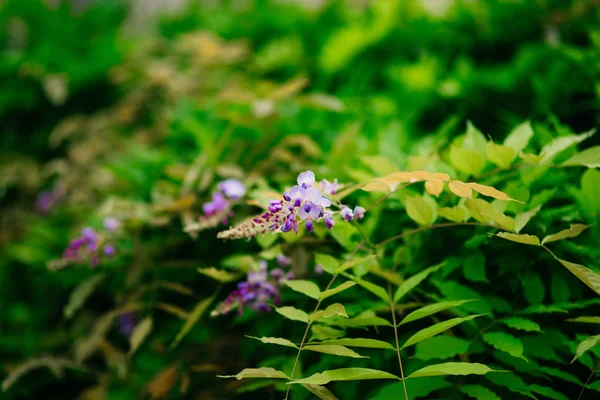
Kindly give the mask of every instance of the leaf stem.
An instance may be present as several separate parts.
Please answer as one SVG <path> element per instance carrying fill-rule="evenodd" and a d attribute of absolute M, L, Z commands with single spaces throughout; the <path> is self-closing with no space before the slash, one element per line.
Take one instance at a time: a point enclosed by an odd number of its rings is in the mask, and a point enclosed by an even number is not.
<path fill-rule="evenodd" d="M 591 372 L 591 373 L 588 378 L 581 390 L 579 396 L 577 400 L 581 400 L 581 399 L 586 388 L 592 378 L 600 367 L 600 364 L 598 364 Z"/>
<path fill-rule="evenodd" d="M 388 287 L 388 295 L 390 304 L 390 308 L 392 316 L 392 320 L 394 329 L 396 348 L 401 376 L 404 391 L 405 399 L 409 400 L 409 397 L 407 391 L 403 369 L 403 366 L 401 358 L 401 352 L 399 344 L 399 340 L 398 335 L 396 319 L 396 313 L 393 300 L 391 287 L 391 283 L 388 282 L 387 289 Z"/>
<path fill-rule="evenodd" d="M 293 380 L 294 376 L 301 353 L 305 344 L 308 333 L 312 324 L 312 321 L 309 321 L 305 330 L 303 337 L 299 346 L 298 350 L 293 366 L 292 371 L 290 376 L 286 393 L 284 400 L 288 399 L 291 387 L 291 383 Z M 365 243 L 364 241 L 361 241 L 354 249 L 347 259 L 347 261 L 351 260 L 358 251 Z M 329 290 L 339 274 L 335 273 L 332 277 L 325 290 L 325 291 Z M 321 304 L 322 300 L 320 297 L 313 312 L 313 313 L 317 312 Z"/>

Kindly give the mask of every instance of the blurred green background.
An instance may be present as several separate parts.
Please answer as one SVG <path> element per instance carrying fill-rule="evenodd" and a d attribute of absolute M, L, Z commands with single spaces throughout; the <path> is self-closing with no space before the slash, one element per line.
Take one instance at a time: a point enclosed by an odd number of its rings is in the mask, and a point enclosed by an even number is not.
<path fill-rule="evenodd" d="M 323 176 L 358 182 L 389 170 L 435 169 L 445 173 L 444 146 L 464 132 L 468 120 L 488 138 L 501 142 L 515 126 L 528 119 L 536 132 L 530 146 L 539 149 L 556 137 L 588 131 L 600 125 L 600 3 L 595 0 L 355 0 L 273 1 L 259 0 L 215 1 L 3 0 L 0 4 L 0 373 L 2 379 L 25 361 L 48 356 L 85 361 L 88 369 L 51 366 L 27 371 L 0 396 L 9 399 L 257 398 L 284 398 L 271 387 L 238 392 L 239 385 L 214 378 L 266 359 L 263 349 L 242 339 L 260 329 L 280 337 L 291 330 L 281 322 L 268 327 L 270 316 L 246 315 L 241 318 L 206 318 L 173 350 L 168 349 L 196 302 L 213 294 L 217 284 L 196 272 L 197 267 L 225 265 L 231 257 L 256 253 L 269 245 L 257 241 L 225 242 L 216 239 L 214 229 L 192 237 L 181 229 L 198 215 L 198 202 L 189 211 L 185 201 L 209 198 L 209 188 L 221 177 L 239 177 L 264 190 L 292 185 L 298 172 L 310 168 Z M 102 266 L 103 280 L 73 317 L 66 318 L 63 311 L 74 288 L 100 272 L 86 266 L 53 271 L 46 265 L 57 258 L 82 226 L 100 226 L 103 217 L 117 215 L 128 221 L 118 256 Z M 581 172 L 546 171 L 546 178 L 524 178 L 534 192 L 561 188 L 538 229 L 547 230 L 554 221 L 597 220 L 598 206 L 586 191 Z M 127 357 L 127 337 L 112 329 L 99 339 L 91 335 L 101 317 L 134 299 L 152 307 L 167 303 L 178 309 L 155 311 L 153 337 L 133 357 Z M 521 284 L 505 276 L 493 289 L 504 302 L 537 304 L 536 298 L 520 297 Z M 401 229 L 384 221 L 401 214 L 393 206 L 367 228 L 381 241 Z M 595 232 L 584 245 L 564 250 L 586 258 L 588 267 L 599 266 L 600 248 Z M 378 387 L 347 385 L 340 393 L 340 399 L 375 398 Z M 446 234 L 446 243 L 438 236 L 433 247 L 454 257 L 455 244 L 469 239 Z M 539 268 L 532 281 L 543 288 L 562 278 Z M 589 300 L 584 287 L 570 281 L 571 301 Z M 53 192 L 51 211 L 39 209 L 40 194 Z M 425 264 L 431 255 L 416 243 L 410 252 Z M 556 335 L 570 335 L 569 329 L 547 318 Z M 368 169 L 364 156 L 377 157 L 379 168 Z M 584 149 L 599 144 L 597 135 L 580 145 Z M 596 170 L 586 174 L 592 188 L 598 180 Z M 569 399 L 577 397 L 579 387 L 564 390 Z M 160 288 L 165 280 L 185 288 Z M 306 249 L 294 253 L 297 260 L 308 258 Z M 86 344 L 100 353 L 83 356 Z M 290 363 L 273 353 L 267 355 L 278 363 Z M 551 262 L 531 256 L 538 267 Z M 572 372 L 585 382 L 586 371 Z M 506 399 L 522 396 L 509 390 Z M 549 387 L 562 388 L 552 377 Z M 545 303 L 562 300 L 558 294 Z M 458 394 L 439 398 L 463 398 Z M 259 190 L 252 199 L 261 201 Z"/>

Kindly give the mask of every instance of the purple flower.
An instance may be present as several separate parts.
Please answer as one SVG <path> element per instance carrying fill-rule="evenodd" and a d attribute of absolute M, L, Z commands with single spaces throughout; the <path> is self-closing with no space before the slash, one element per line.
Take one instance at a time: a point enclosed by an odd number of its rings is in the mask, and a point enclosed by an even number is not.
<path fill-rule="evenodd" d="M 332 195 L 336 194 L 337 191 L 339 187 L 338 180 L 336 179 L 335 178 L 333 182 L 329 182 L 328 180 L 324 179 L 319 183 L 320 188 L 322 189 L 325 194 Z"/>
<path fill-rule="evenodd" d="M 315 181 L 315 175 L 312 171 L 308 170 L 299 174 L 297 180 L 298 185 L 306 189 L 307 188 L 313 186 L 313 185 Z"/>
<path fill-rule="evenodd" d="M 226 196 L 231 199 L 237 199 L 241 197 L 246 193 L 246 189 L 244 185 L 239 181 L 235 179 L 228 179 L 223 181 L 218 184 L 218 189 Z"/>
<path fill-rule="evenodd" d="M 330 230 L 333 228 L 334 224 L 333 216 L 332 214 L 328 212 L 329 213 L 324 213 L 324 217 L 323 217 L 326 227 Z"/>
<path fill-rule="evenodd" d="M 276 257 L 277 262 L 279 266 L 283 268 L 288 266 L 292 263 L 292 259 L 282 254 L 278 254 Z"/>
<path fill-rule="evenodd" d="M 206 216 L 210 216 L 214 215 L 219 212 L 226 210 L 229 204 L 225 197 L 221 193 L 215 192 L 212 196 L 212 202 L 208 202 L 203 204 L 203 210 Z"/>
<path fill-rule="evenodd" d="M 109 232 L 114 232 L 118 230 L 121 224 L 120 221 L 115 218 L 111 217 L 108 217 L 104 219 L 103 224 L 105 229 Z"/>
<path fill-rule="evenodd" d="M 366 211 L 365 208 L 364 208 L 360 206 L 355 206 L 354 211 L 354 218 L 359 219 L 359 220 L 364 218 L 364 215 Z"/>
<path fill-rule="evenodd" d="M 116 253 L 115 248 L 112 244 L 107 244 L 106 246 L 105 244 L 103 251 L 105 256 L 109 257 L 113 257 L 115 254 Z"/>
<path fill-rule="evenodd" d="M 321 275 L 323 274 L 324 270 L 322 265 L 318 264 L 316 264 L 314 269 L 315 273 L 320 276 Z"/>
<path fill-rule="evenodd" d="M 51 192 L 45 191 L 39 192 L 36 202 L 36 207 L 35 205 L 36 210 L 44 214 L 49 213 L 53 209 L 56 204 L 56 200 L 54 196 Z"/>
<path fill-rule="evenodd" d="M 127 313 L 120 314 L 117 319 L 117 324 L 119 328 L 120 333 L 125 336 L 129 337 L 133 331 L 136 325 L 136 315 L 132 312 L 125 312 Z"/>
<path fill-rule="evenodd" d="M 353 211 L 349 208 L 347 206 L 343 206 L 341 212 L 340 210 L 340 214 L 345 221 L 351 221 L 354 217 Z"/>

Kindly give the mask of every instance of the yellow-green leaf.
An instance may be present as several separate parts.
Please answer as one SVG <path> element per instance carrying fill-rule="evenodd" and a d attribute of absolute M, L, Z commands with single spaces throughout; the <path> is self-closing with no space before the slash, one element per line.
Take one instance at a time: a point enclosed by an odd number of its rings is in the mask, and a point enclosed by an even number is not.
<path fill-rule="evenodd" d="M 594 129 L 588 132 L 578 135 L 572 135 L 555 138 L 553 141 L 543 147 L 541 151 L 544 155 L 541 161 L 542 164 L 546 164 L 553 160 L 558 154 L 570 147 L 581 142 L 590 137 L 595 133 Z"/>
<path fill-rule="evenodd" d="M 406 377 L 407 379 L 411 378 L 420 377 L 450 375 L 483 375 L 489 372 L 495 372 L 485 365 L 476 363 L 449 362 L 440 364 L 427 366 L 418 370 Z"/>
<path fill-rule="evenodd" d="M 539 165 L 541 162 L 544 156 L 544 154 L 542 153 L 538 155 L 534 154 L 520 152 L 519 157 L 523 159 L 526 163 L 534 165 Z"/>
<path fill-rule="evenodd" d="M 139 347 L 150 333 L 153 326 L 153 322 L 151 317 L 146 317 L 136 325 L 130 336 L 130 346 L 129 355 L 132 355 Z"/>
<path fill-rule="evenodd" d="M 510 317 L 512 318 L 507 318 L 501 321 L 503 323 L 511 328 L 524 331 L 531 332 L 535 331 L 539 332 L 541 331 L 540 326 L 536 323 L 532 321 L 523 318 L 517 317 Z"/>
<path fill-rule="evenodd" d="M 504 145 L 514 149 L 515 153 L 518 153 L 525 149 L 527 145 L 532 137 L 534 133 L 532 129 L 529 121 L 525 121 L 514 128 L 510 133 L 505 139 L 503 143 Z"/>
<path fill-rule="evenodd" d="M 376 316 L 374 312 L 370 311 L 367 311 L 356 317 L 346 319 L 334 317 L 334 318 L 323 320 L 326 324 L 342 327 L 353 327 L 376 326 L 393 326 L 388 321 L 382 318 Z"/>
<path fill-rule="evenodd" d="M 249 338 L 255 339 L 261 341 L 262 343 L 269 344 L 275 344 L 287 347 L 289 347 L 297 349 L 299 347 L 289 340 L 288 339 L 271 337 L 261 337 L 261 338 L 250 336 L 246 336 Z"/>
<path fill-rule="evenodd" d="M 514 230 L 517 234 L 518 233 L 525 227 L 532 217 L 534 217 L 539 211 L 542 207 L 541 203 L 540 205 L 529 211 L 517 214 L 514 219 Z"/>
<path fill-rule="evenodd" d="M 97 274 L 79 284 L 71 293 L 67 304 L 63 310 L 63 314 L 66 319 L 70 319 L 83 305 L 85 301 L 93 292 L 96 287 L 101 283 L 104 278 L 104 274 Z"/>
<path fill-rule="evenodd" d="M 240 278 L 241 275 L 218 269 L 214 267 L 207 268 L 198 268 L 198 272 L 202 274 L 212 278 L 222 283 L 226 283 L 234 281 Z"/>
<path fill-rule="evenodd" d="M 561 165 L 562 167 L 569 166 L 584 166 L 590 168 L 600 168 L 600 146 L 595 146 L 582 151 L 575 154 Z"/>
<path fill-rule="evenodd" d="M 467 211 L 465 207 L 461 205 L 458 205 L 454 207 L 438 207 L 437 210 L 438 214 L 447 219 L 451 221 L 458 222 L 462 222 L 466 220 L 467 216 Z"/>
<path fill-rule="evenodd" d="M 528 360 L 523 356 L 523 345 L 521 341 L 517 338 L 511 335 L 501 332 L 487 332 L 482 335 L 483 340 L 492 346 L 497 349 L 505 352 L 515 357 L 520 358 L 526 361 Z"/>
<path fill-rule="evenodd" d="M 589 227 L 589 226 L 581 224 L 572 224 L 569 229 L 563 230 L 555 234 L 548 235 L 543 239 L 541 243 L 543 244 L 561 240 L 569 238 L 573 238 L 579 236 L 583 231 Z"/>
<path fill-rule="evenodd" d="M 351 381 L 360 380 L 383 379 L 399 379 L 398 377 L 387 372 L 373 369 L 363 368 L 342 368 L 340 369 L 329 370 L 321 373 L 317 373 L 307 378 L 295 380 L 290 383 L 295 384 L 307 384 L 324 385 L 333 381 Z"/>
<path fill-rule="evenodd" d="M 538 237 L 533 235 L 521 234 L 517 234 L 505 232 L 501 232 L 495 235 L 504 239 L 519 243 L 537 246 L 540 246 L 540 241 Z"/>
<path fill-rule="evenodd" d="M 339 274 L 353 267 L 371 259 L 376 258 L 376 255 L 372 254 L 365 257 L 358 259 L 347 261 L 345 262 L 336 269 L 335 272 Z"/>
<path fill-rule="evenodd" d="M 516 157 L 516 153 L 514 149 L 508 146 L 495 144 L 493 141 L 489 141 L 486 146 L 486 156 L 488 160 L 497 166 L 503 169 L 508 169 Z"/>
<path fill-rule="evenodd" d="M 330 391 L 324 386 L 319 385 L 307 384 L 302 384 L 302 386 L 322 400 L 338 400 L 338 398 Z"/>
<path fill-rule="evenodd" d="M 466 174 L 476 176 L 482 173 L 485 166 L 485 159 L 480 153 L 475 150 L 457 147 L 458 146 L 451 146 L 450 153 L 450 160 L 453 166 L 458 170 Z"/>
<path fill-rule="evenodd" d="M 494 188 L 490 186 L 484 185 L 474 182 L 467 183 L 462 183 L 466 186 L 479 193 L 480 194 L 500 200 L 521 202 L 511 198 L 505 193 Z"/>
<path fill-rule="evenodd" d="M 347 274 L 343 274 L 354 281 L 362 287 L 366 289 L 377 296 L 384 301 L 387 302 L 389 301 L 387 291 L 381 287 L 377 285 L 367 281 L 355 276 Z"/>
<path fill-rule="evenodd" d="M 449 182 L 448 186 L 451 192 L 460 197 L 467 198 L 472 198 L 472 190 L 470 187 L 466 186 L 466 184 L 460 181 L 453 181 Z"/>
<path fill-rule="evenodd" d="M 337 269 L 339 265 L 338 261 L 333 257 L 329 255 L 319 253 L 315 253 L 315 263 L 322 266 L 325 271 L 331 274 L 335 274 Z"/>
<path fill-rule="evenodd" d="M 575 318 L 571 319 L 567 319 L 567 321 L 571 322 L 590 323 L 596 324 L 600 324 L 600 316 L 582 316 Z"/>
<path fill-rule="evenodd" d="M 434 336 L 451 328 L 464 322 L 469 321 L 480 316 L 485 314 L 480 314 L 478 315 L 473 315 L 463 318 L 455 318 L 435 324 L 427 328 L 422 329 L 413 335 L 406 341 L 402 347 L 402 349 L 420 342 L 424 340 Z"/>
<path fill-rule="evenodd" d="M 334 303 L 326 308 L 325 310 L 321 310 L 317 311 L 310 315 L 309 321 L 312 322 L 324 318 L 329 318 L 335 316 L 342 316 L 348 319 L 348 316 L 343 305 L 339 303 Z"/>
<path fill-rule="evenodd" d="M 330 345 L 313 344 L 309 345 L 304 345 L 303 350 L 311 351 L 340 356 L 346 357 L 357 358 L 368 358 L 370 357 L 363 356 L 344 346 L 338 345 Z"/>
<path fill-rule="evenodd" d="M 281 371 L 275 370 L 274 368 L 266 367 L 260 368 L 247 368 L 243 370 L 239 373 L 235 375 L 217 375 L 217 377 L 222 378 L 235 378 L 238 380 L 250 378 L 260 378 L 283 379 L 289 379 L 287 375 Z"/>
<path fill-rule="evenodd" d="M 572 363 L 586 352 L 597 345 L 600 344 L 600 335 L 597 335 L 589 337 L 580 343 L 577 347 L 575 356 L 571 362 Z"/>
<path fill-rule="evenodd" d="M 406 211 L 409 217 L 420 225 L 426 226 L 432 224 L 435 220 L 437 216 L 434 207 L 427 201 L 421 197 L 415 196 L 408 196 L 406 199 Z"/>
<path fill-rule="evenodd" d="M 197 323 L 213 301 L 216 295 L 210 297 L 199 302 L 194 308 L 185 322 L 184 325 L 173 342 L 170 347 L 173 348 L 186 336 L 196 323 Z"/>
<path fill-rule="evenodd" d="M 465 303 L 477 300 L 460 300 L 456 301 L 451 301 L 441 302 L 425 306 L 414 311 L 407 315 L 398 325 L 402 325 L 416 320 L 421 319 L 453 307 L 457 307 Z"/>
<path fill-rule="evenodd" d="M 329 289 L 323 292 L 322 291 L 320 296 L 322 300 L 341 292 L 356 285 L 357 284 L 353 281 L 347 281 L 343 283 L 332 289 Z"/>
<path fill-rule="evenodd" d="M 390 349 L 394 350 L 396 348 L 390 344 L 390 343 L 378 340 L 365 338 L 344 338 L 340 339 L 336 339 L 326 340 L 320 343 L 323 344 L 339 345 L 351 347 L 371 348 Z"/>
<path fill-rule="evenodd" d="M 276 308 L 276 312 L 280 314 L 289 319 L 302 322 L 308 323 L 309 319 L 308 315 L 303 311 L 289 306 L 284 307 Z"/>
<path fill-rule="evenodd" d="M 427 268 L 404 281 L 398 288 L 395 293 L 393 299 L 395 304 L 396 303 L 401 300 L 403 296 L 404 296 L 417 286 L 432 273 L 436 271 L 445 265 L 445 262 L 437 265 Z"/>
<path fill-rule="evenodd" d="M 562 264 L 572 273 L 584 283 L 598 294 L 600 294 L 600 275 L 599 275 L 590 269 L 582 265 L 574 263 L 564 260 L 556 258 Z"/>
<path fill-rule="evenodd" d="M 289 287 L 293 290 L 301 293 L 307 296 L 318 300 L 320 296 L 320 290 L 318 286 L 314 283 L 309 281 L 303 280 L 299 280 L 293 279 L 295 280 L 284 280 L 285 285 Z"/>

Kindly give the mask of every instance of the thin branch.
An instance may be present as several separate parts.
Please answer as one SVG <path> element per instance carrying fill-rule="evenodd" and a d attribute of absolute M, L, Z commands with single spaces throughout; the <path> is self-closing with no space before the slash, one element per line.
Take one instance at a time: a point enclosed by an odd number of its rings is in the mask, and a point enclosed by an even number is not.
<path fill-rule="evenodd" d="M 492 225 L 482 223 L 474 222 L 454 222 L 452 223 L 444 223 L 427 226 L 418 228 L 408 231 L 402 233 L 387 239 L 377 244 L 376 243 L 376 247 L 384 246 L 387 244 L 402 238 L 406 236 L 425 231 L 433 229 L 449 227 L 458 226 L 480 226 L 498 229 L 499 227 Z"/>
<path fill-rule="evenodd" d="M 390 304 L 390 308 L 392 316 L 392 320 L 394 329 L 396 348 L 401 376 L 404 391 L 405 399 L 409 400 L 409 397 L 407 391 L 403 369 L 403 366 L 401 358 L 401 354 L 399 342 L 396 319 L 396 312 L 392 295 L 392 290 L 391 283 L 388 282 L 387 289 L 388 287 L 388 295 Z"/>
<path fill-rule="evenodd" d="M 592 379 L 595 374 L 600 367 L 600 364 L 598 364 L 592 371 L 584 385 L 581 390 L 579 396 L 577 400 L 581 400 L 584 392 L 591 379 Z"/>
<path fill-rule="evenodd" d="M 288 399 L 291 387 L 291 383 L 293 380 L 294 376 L 301 353 L 305 344 L 308 333 L 312 324 L 312 321 L 309 321 L 306 328 L 297 353 L 293 366 L 284 400 Z M 354 249 L 347 259 L 349 262 L 352 258 L 364 244 L 366 242 L 361 241 Z M 338 276 L 336 272 L 332 277 L 325 290 L 325 291 L 329 290 L 332 285 Z M 323 299 L 319 299 L 313 313 L 317 312 Z"/>

